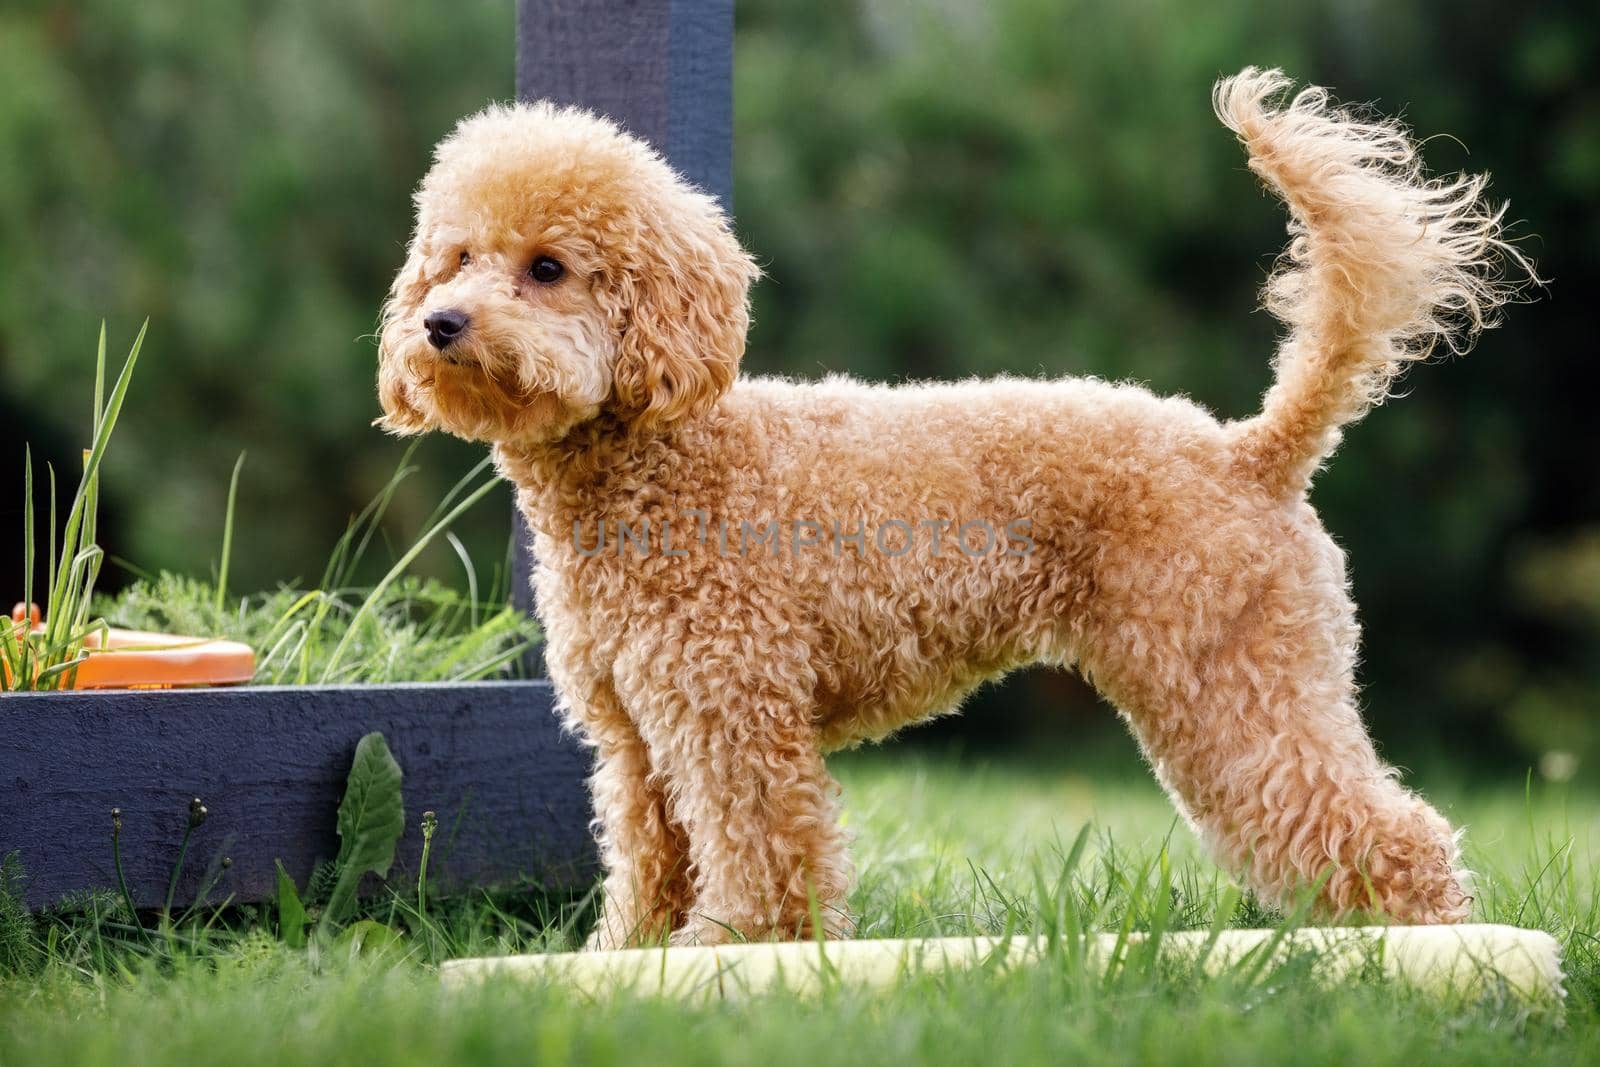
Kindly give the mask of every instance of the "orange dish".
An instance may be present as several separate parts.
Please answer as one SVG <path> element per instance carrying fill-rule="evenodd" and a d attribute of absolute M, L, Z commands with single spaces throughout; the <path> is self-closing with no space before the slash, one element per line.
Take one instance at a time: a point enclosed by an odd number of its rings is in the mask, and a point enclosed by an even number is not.
<path fill-rule="evenodd" d="M 254 650 L 242 643 L 118 629 L 109 629 L 103 646 L 100 633 L 91 633 L 85 642 L 87 657 L 76 669 L 74 689 L 161 688 L 247 684 L 255 674 Z M 19 604 L 12 614 L 14 622 L 32 621 L 34 633 L 44 629 L 35 608 L 31 611 Z"/>

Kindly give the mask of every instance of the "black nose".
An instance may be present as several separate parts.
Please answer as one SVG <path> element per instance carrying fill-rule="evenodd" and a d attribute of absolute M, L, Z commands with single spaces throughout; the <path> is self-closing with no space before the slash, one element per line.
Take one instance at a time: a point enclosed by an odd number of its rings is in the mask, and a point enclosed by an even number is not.
<path fill-rule="evenodd" d="M 422 320 L 430 342 L 436 348 L 442 350 L 446 348 L 466 330 L 470 321 L 466 314 L 456 309 L 448 309 L 430 313 Z"/>

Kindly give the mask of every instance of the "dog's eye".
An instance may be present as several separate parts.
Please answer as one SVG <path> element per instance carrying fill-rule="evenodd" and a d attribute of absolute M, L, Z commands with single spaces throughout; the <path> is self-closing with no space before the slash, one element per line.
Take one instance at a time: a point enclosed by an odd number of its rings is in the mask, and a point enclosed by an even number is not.
<path fill-rule="evenodd" d="M 458 265 L 463 267 L 469 264 L 471 260 L 470 254 L 466 251 L 462 251 L 459 255 L 459 263 Z"/>
<path fill-rule="evenodd" d="M 547 256 L 542 256 L 535 259 L 530 268 L 529 273 L 537 281 L 544 284 L 551 284 L 559 280 L 564 275 L 564 268 L 560 262 Z"/>

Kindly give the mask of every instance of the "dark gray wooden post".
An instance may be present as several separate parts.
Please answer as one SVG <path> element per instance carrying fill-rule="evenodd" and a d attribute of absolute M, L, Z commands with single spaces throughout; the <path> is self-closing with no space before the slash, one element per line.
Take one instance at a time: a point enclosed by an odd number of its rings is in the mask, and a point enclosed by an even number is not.
<path fill-rule="evenodd" d="M 518 0 L 516 92 L 520 100 L 546 100 L 581 106 L 607 115 L 652 144 L 688 179 L 732 207 L 732 116 L 733 0 Z M 515 591 L 521 605 L 531 610 L 529 533 L 520 515 L 516 515 Z"/>
<path fill-rule="evenodd" d="M 523 100 L 546 100 L 581 106 L 607 115 L 658 148 L 682 174 L 729 205 L 731 199 L 733 0 L 518 0 L 517 97 Z"/>

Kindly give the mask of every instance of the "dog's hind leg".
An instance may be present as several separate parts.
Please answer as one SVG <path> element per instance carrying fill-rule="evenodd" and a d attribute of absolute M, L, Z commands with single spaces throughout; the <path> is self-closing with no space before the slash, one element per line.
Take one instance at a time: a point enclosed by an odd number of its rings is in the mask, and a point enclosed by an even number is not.
<path fill-rule="evenodd" d="M 591 784 L 604 875 L 602 912 L 585 946 L 594 950 L 662 943 L 684 914 L 691 886 L 688 868 L 687 838 L 669 808 L 661 777 L 652 769 L 644 742 L 608 683 L 600 685 L 581 709 L 575 709 L 599 752 Z"/>
<path fill-rule="evenodd" d="M 1373 909 L 1406 923 L 1456 922 L 1467 917 L 1471 904 L 1463 889 L 1455 837 L 1445 820 L 1422 799 L 1402 786 L 1376 753 L 1355 705 L 1353 665 L 1356 644 L 1353 611 L 1334 572 L 1317 564 L 1269 584 L 1224 634 L 1200 654 L 1183 646 L 1172 621 L 1127 623 L 1110 631 L 1090 666 L 1097 683 L 1125 713 L 1158 777 L 1222 863 L 1275 903 L 1288 905 L 1299 891 L 1327 875 L 1316 904 L 1324 916 Z"/>
<path fill-rule="evenodd" d="M 781 677 L 780 655 L 756 665 L 722 659 L 708 650 L 690 651 L 682 661 L 698 665 L 669 679 L 659 675 L 623 687 L 625 699 L 649 745 L 651 762 L 666 775 L 672 807 L 687 831 L 695 894 L 684 924 L 672 936 L 673 943 L 714 943 L 737 939 L 785 939 L 815 935 L 814 914 L 828 936 L 839 936 L 850 928 L 845 899 L 851 877 L 844 836 L 834 811 L 838 787 L 826 771 L 801 691 Z"/>

